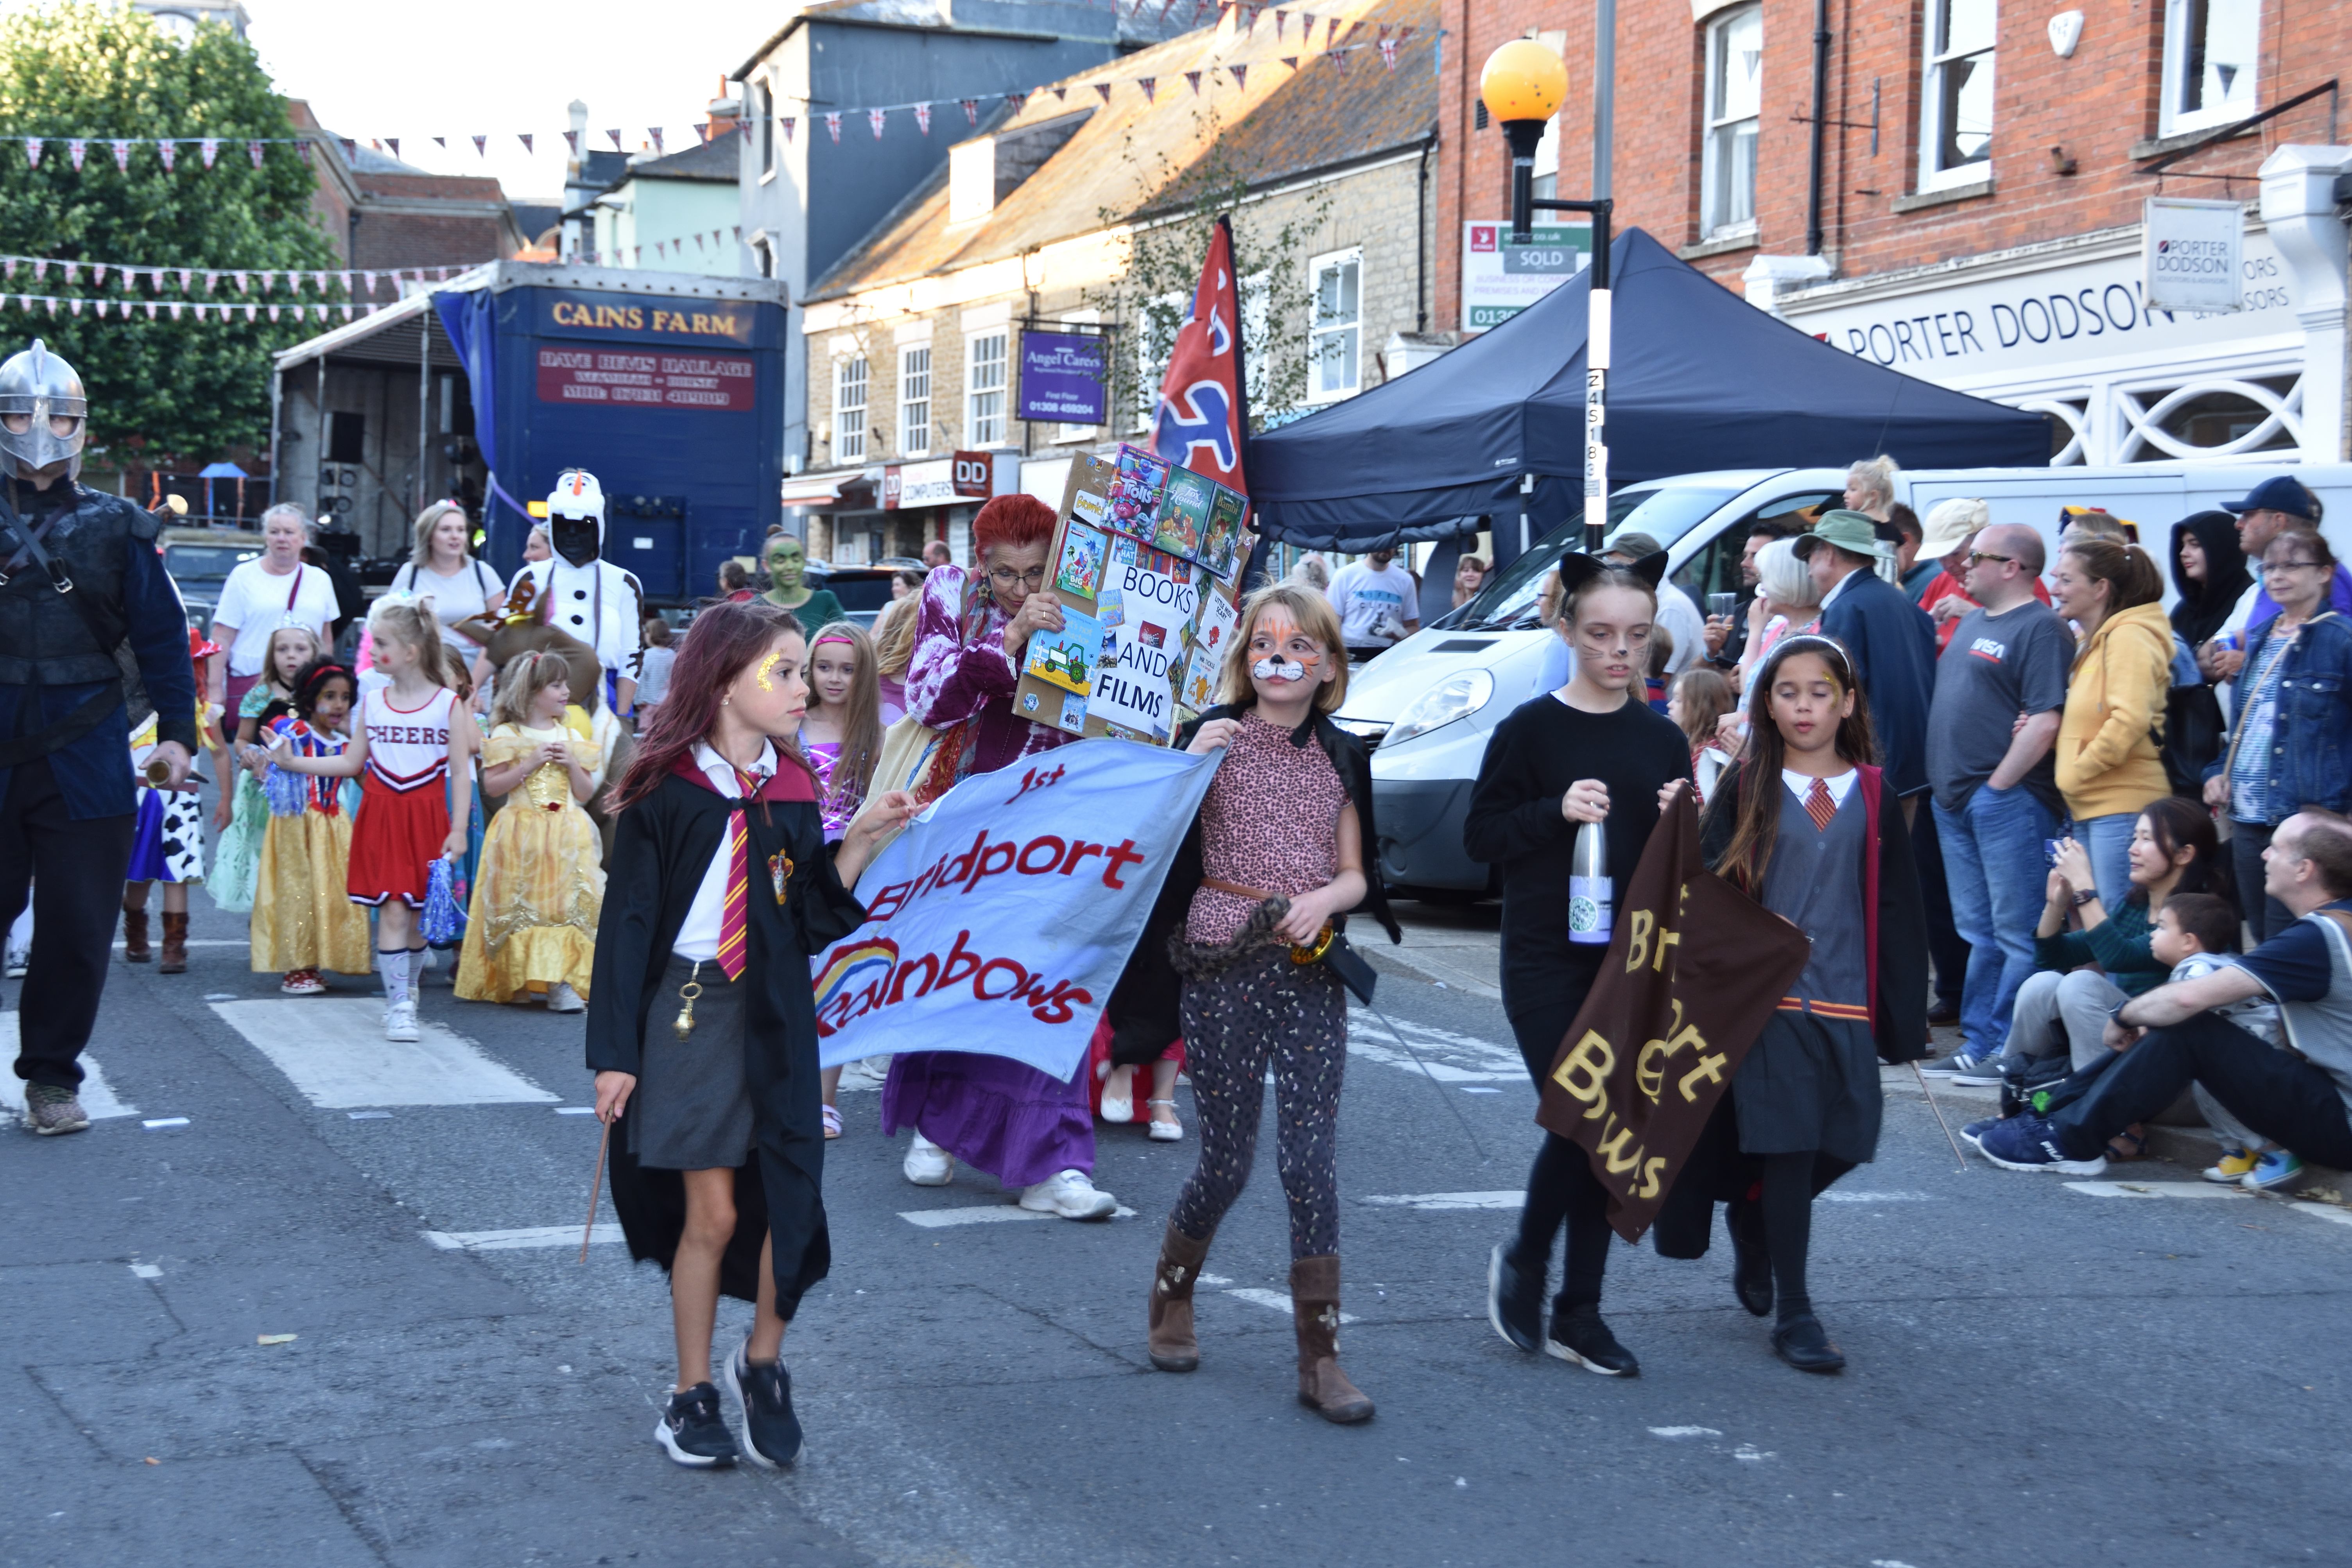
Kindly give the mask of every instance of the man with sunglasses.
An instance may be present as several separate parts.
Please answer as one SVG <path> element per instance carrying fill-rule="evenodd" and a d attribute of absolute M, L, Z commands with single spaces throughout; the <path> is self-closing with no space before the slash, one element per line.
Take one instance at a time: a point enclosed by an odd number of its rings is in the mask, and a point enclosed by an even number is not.
<path fill-rule="evenodd" d="M 1963 616 L 1938 661 L 1927 745 L 1927 767 L 1955 925 L 1970 950 L 1960 1004 L 1961 1047 L 1922 1071 L 1965 1081 L 1987 1081 L 2006 1041 L 2017 991 L 2035 970 L 2033 934 L 2046 890 L 2047 859 L 2043 846 L 2064 814 L 2052 754 L 2065 700 L 2074 646 L 2064 622 L 2034 592 L 2046 558 L 2043 542 L 2032 527 L 1996 524 L 1981 529 L 1967 557 L 1963 588 L 1979 607 Z"/>
<path fill-rule="evenodd" d="M 157 519 L 131 501 L 77 484 L 87 432 L 87 401 L 78 373 L 37 341 L 0 366 L 0 930 L 12 925 L 31 897 L 36 912 L 29 965 L 18 1002 L 20 1046 L 14 1070 L 24 1082 L 25 1125 L 39 1135 L 71 1133 L 89 1125 L 78 1097 L 80 1056 L 97 1018 L 135 825 L 125 675 L 133 668 L 156 718 L 167 791 L 182 787 L 197 742 L 195 689 L 184 608 L 161 561 Z"/>

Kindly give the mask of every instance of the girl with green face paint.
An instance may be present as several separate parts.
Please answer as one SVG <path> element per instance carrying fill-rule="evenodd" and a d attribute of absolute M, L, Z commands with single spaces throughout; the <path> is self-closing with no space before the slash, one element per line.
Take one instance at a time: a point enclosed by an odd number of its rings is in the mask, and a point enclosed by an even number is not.
<path fill-rule="evenodd" d="M 771 584 L 764 595 L 765 600 L 793 612 L 809 634 L 824 626 L 845 617 L 837 597 L 825 588 L 808 588 L 803 580 L 806 560 L 803 544 L 794 537 L 780 534 L 771 539 L 762 555 Z"/>

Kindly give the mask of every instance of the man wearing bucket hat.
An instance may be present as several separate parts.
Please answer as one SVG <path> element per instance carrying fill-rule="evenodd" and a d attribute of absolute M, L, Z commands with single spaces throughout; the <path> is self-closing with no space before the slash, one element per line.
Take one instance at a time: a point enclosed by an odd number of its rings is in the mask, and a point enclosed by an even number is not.
<path fill-rule="evenodd" d="M 1915 816 L 1928 783 L 1926 763 L 1928 706 L 1934 684 L 1937 650 L 1933 626 L 1926 614 L 1875 571 L 1880 559 L 1892 557 L 1892 546 L 1878 539 L 1874 520 L 1859 511 L 1838 508 L 1823 513 L 1811 533 L 1797 537 L 1792 546 L 1822 592 L 1821 629 L 1845 646 L 1865 690 L 1889 787 L 1903 800 L 1907 821 Z"/>
<path fill-rule="evenodd" d="M 2321 526 L 2324 508 L 2318 499 L 2292 476 L 2281 475 L 2262 481 L 2239 500 L 2221 503 L 2221 509 L 2237 515 L 2240 543 L 2249 563 L 2259 563 L 2271 540 L 2292 525 Z M 2200 663 L 2210 679 L 2223 682 L 2235 676 L 2243 658 L 2244 633 L 2280 613 L 2257 572 L 2214 641 L 2200 653 Z M 2340 562 L 2336 567 L 2329 597 L 2329 608 L 2352 616 L 2352 574 Z"/>

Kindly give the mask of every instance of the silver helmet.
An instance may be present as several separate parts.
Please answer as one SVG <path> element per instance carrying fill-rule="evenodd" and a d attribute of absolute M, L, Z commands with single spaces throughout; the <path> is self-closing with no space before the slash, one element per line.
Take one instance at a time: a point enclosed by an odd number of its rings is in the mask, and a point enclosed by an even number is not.
<path fill-rule="evenodd" d="M 28 469 L 39 469 L 64 459 L 68 477 L 78 476 L 87 431 L 87 405 L 81 379 L 72 366 L 47 350 L 42 341 L 36 338 L 30 347 L 0 363 L 0 450 Z M 53 422 L 70 420 L 70 431 L 60 436 L 53 426 Z"/>

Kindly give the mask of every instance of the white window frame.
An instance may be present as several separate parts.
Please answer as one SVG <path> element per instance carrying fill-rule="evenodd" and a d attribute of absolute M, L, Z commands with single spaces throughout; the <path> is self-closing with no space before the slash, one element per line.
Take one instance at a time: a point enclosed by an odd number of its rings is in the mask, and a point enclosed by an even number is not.
<path fill-rule="evenodd" d="M 898 363 L 899 450 L 903 456 L 913 458 L 928 457 L 931 451 L 932 369 L 930 342 L 899 343 L 898 348 Z"/>
<path fill-rule="evenodd" d="M 1717 107 L 1724 98 L 1731 69 L 1730 39 L 1733 27 L 1752 18 L 1758 22 L 1760 50 L 1760 4 L 1729 8 L 1706 23 L 1705 79 L 1703 84 L 1702 235 L 1708 239 L 1756 233 L 1756 139 L 1760 124 L 1760 79 L 1757 111 L 1748 115 L 1718 117 Z M 1726 167 L 1726 151 L 1737 143 L 1741 125 L 1748 127 L 1749 154 L 1747 164 L 1746 216 L 1732 216 L 1740 204 L 1731 197 L 1730 183 L 1738 172 Z"/>
<path fill-rule="evenodd" d="M 1362 247 L 1355 247 L 1310 258 L 1307 266 L 1308 351 L 1307 384 L 1303 401 L 1310 405 L 1337 403 L 1362 391 L 1365 356 L 1364 331 L 1364 274 Z M 1353 318 L 1325 321 L 1321 314 L 1321 286 L 1326 275 L 1352 267 L 1355 276 Z M 1320 370 L 1331 348 L 1353 341 L 1353 372 L 1344 387 L 1326 388 Z"/>
<path fill-rule="evenodd" d="M 2191 110 L 2180 110 L 2190 58 L 2189 29 L 2199 0 L 2168 0 L 2164 42 L 2158 133 L 2164 136 L 2228 124 L 2259 111 L 2261 105 L 2259 58 L 2262 18 L 2260 0 L 2246 0 L 2252 6 L 2256 59 L 2244 68 L 2237 80 L 2246 83 L 2244 98 Z M 2203 0 L 2209 7 L 2215 0 Z"/>
<path fill-rule="evenodd" d="M 974 449 L 1006 444 L 1009 428 L 1010 326 L 999 326 L 967 336 L 965 346 L 966 437 Z M 992 356 L 983 359 L 983 349 L 993 344 Z"/>
<path fill-rule="evenodd" d="M 849 354 L 835 360 L 832 454 L 835 463 L 865 462 L 867 454 L 868 439 L 867 426 L 871 377 L 869 362 L 864 354 Z M 852 391 L 856 395 L 854 405 L 850 400 Z"/>
<path fill-rule="evenodd" d="M 1946 21 L 1954 4 L 1971 4 L 1975 0 L 1927 0 L 1923 19 L 1923 65 L 1917 189 L 1925 191 L 1988 180 L 1991 173 L 1990 149 L 1997 129 L 1989 134 L 1985 157 L 1940 167 L 1937 155 L 1944 138 L 1943 80 L 1947 69 L 1965 60 L 1980 60 L 1992 76 L 1997 108 L 1999 0 L 1987 0 L 1994 5 L 1995 44 L 1976 51 L 1937 50 L 1937 41 L 1946 32 Z"/>
<path fill-rule="evenodd" d="M 1144 302 L 1137 313 L 1137 323 L 1132 336 L 1138 363 L 1137 405 L 1132 413 L 1132 429 L 1150 430 L 1155 419 L 1161 388 L 1172 353 L 1175 334 L 1181 330 L 1182 314 L 1189 301 L 1181 291 L 1170 293 Z M 1176 311 L 1176 325 L 1170 329 L 1165 342 L 1155 341 L 1158 331 L 1152 307 L 1166 307 Z"/>
<path fill-rule="evenodd" d="M 755 79 L 750 86 L 751 98 L 745 108 L 751 112 L 758 150 L 758 181 L 763 184 L 776 178 L 782 161 L 780 145 L 781 127 L 775 110 L 775 95 L 772 83 Z"/>

